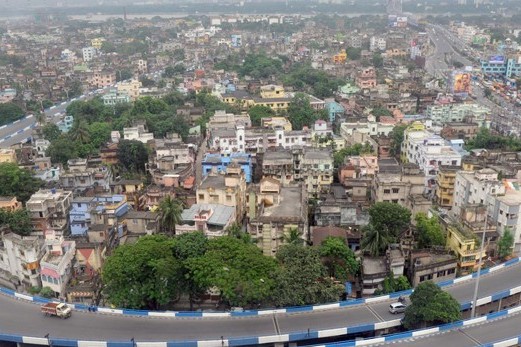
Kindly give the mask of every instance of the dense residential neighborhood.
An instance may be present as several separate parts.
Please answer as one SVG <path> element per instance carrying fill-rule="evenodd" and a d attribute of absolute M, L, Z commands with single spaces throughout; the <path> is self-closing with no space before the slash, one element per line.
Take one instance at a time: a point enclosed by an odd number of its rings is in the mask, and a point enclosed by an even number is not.
<path fill-rule="evenodd" d="M 393 15 L 364 17 L 235 14 L 170 18 L 55 21 L 51 16 L 0 26 L 0 286 L 69 302 L 137 309 L 219 309 L 297 306 L 358 298 L 409 289 L 427 281 L 442 282 L 497 264 L 521 253 L 521 160 L 520 123 L 514 115 L 521 103 L 516 92 L 521 72 L 519 30 L 509 30 L 498 23 L 467 23 L 455 20 L 438 27 L 421 20 Z M 438 33 L 442 30 L 462 51 L 440 54 Z"/>

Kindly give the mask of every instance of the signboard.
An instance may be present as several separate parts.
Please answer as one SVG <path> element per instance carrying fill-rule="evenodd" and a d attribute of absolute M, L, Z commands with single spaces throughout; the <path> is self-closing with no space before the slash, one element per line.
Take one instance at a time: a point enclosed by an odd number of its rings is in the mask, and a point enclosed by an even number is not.
<path fill-rule="evenodd" d="M 396 27 L 397 25 L 397 18 L 399 18 L 395 15 L 389 15 L 388 18 L 388 26 L 391 27 Z"/>
<path fill-rule="evenodd" d="M 452 84 L 451 82 L 452 89 L 452 93 L 454 94 L 463 95 L 467 95 L 470 93 L 471 85 L 471 73 L 466 71 L 454 71 L 452 75 Z"/>
<path fill-rule="evenodd" d="M 402 28 L 407 27 L 408 19 L 407 17 L 397 17 L 397 27 L 401 27 Z"/>
<path fill-rule="evenodd" d="M 491 56 L 489 60 L 489 63 L 494 64 L 504 64 L 505 60 L 505 57 L 500 55 L 495 55 L 497 56 Z"/>

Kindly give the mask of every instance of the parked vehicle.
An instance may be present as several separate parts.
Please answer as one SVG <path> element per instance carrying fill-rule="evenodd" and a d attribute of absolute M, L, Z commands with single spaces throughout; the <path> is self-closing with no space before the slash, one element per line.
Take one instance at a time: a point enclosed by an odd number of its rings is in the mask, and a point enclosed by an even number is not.
<path fill-rule="evenodd" d="M 389 308 L 389 312 L 393 314 L 404 313 L 407 306 L 404 304 L 400 302 L 397 302 L 395 303 L 390 304 Z"/>
<path fill-rule="evenodd" d="M 48 303 L 46 304 L 41 306 L 41 310 L 46 316 L 48 315 L 60 317 L 60 318 L 65 319 L 70 317 L 72 313 L 72 309 L 67 304 L 63 303 Z"/>

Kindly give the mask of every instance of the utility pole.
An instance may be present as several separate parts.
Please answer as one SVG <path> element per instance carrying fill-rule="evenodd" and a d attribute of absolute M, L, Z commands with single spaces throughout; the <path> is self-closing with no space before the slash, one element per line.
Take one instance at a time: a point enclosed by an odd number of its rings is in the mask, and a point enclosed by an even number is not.
<path fill-rule="evenodd" d="M 487 228 L 488 218 L 488 202 L 486 199 L 485 204 L 485 213 L 486 211 L 485 219 L 480 248 L 479 261 L 477 275 L 475 285 L 473 298 L 471 310 L 471 319 L 475 318 L 477 302 L 478 293 L 482 262 L 483 251 L 484 251 L 485 236 Z"/>

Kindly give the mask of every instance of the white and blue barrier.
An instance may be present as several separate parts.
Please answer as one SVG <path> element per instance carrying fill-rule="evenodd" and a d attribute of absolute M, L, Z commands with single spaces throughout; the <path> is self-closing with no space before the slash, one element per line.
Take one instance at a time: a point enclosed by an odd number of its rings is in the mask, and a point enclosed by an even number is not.
<path fill-rule="evenodd" d="M 283 343 L 368 332 L 395 327 L 401 325 L 400 318 L 390 321 L 365 324 L 347 327 L 314 331 L 294 332 L 287 334 L 253 337 L 245 337 L 216 340 L 194 341 L 148 342 L 137 342 L 133 345 L 130 341 L 83 341 L 49 338 L 53 346 L 107 346 L 124 347 L 128 346 L 137 347 L 187 346 L 204 347 L 241 346 L 270 343 Z M 404 295 L 411 295 L 411 290 L 375 297 L 320 305 L 261 310 L 252 310 L 241 312 L 195 312 L 151 311 L 123 309 L 115 309 L 103 307 L 95 307 L 83 304 L 70 304 L 75 310 L 92 310 L 100 313 L 122 315 L 160 317 L 236 317 L 270 315 L 277 313 L 283 313 L 306 312 L 331 309 L 355 305 L 359 305 L 385 301 Z M 463 326 L 488 320 L 521 311 L 521 307 L 517 307 L 470 320 L 463 321 L 419 331 L 415 331 L 375 338 L 374 343 L 378 341 L 382 342 L 424 335 L 449 329 L 453 327 Z M 47 339 L 36 337 L 27 337 L 0 333 L 0 341 L 19 342 L 48 345 Z M 480 306 L 521 292 L 521 285 L 483 298 L 478 299 L 477 305 Z M 40 304 L 54 301 L 46 298 L 18 293 L 6 288 L 0 288 L 0 293 L 20 299 Z M 515 258 L 506 263 L 482 271 L 483 275 L 519 263 L 520 258 Z M 476 277 L 475 273 L 464 277 L 441 283 L 440 286 L 445 287 Z M 345 346 L 359 346 L 359 341 L 346 342 Z M 460 304 L 462 310 L 470 308 L 470 302 Z"/>
<path fill-rule="evenodd" d="M 348 347 L 365 346 L 390 342 L 394 342 L 434 334 L 445 331 L 494 320 L 521 312 L 521 307 L 519 306 L 514 308 L 493 313 L 473 319 L 464 320 L 429 328 L 388 335 L 384 336 L 360 340 L 317 345 L 313 347 Z M 509 337 L 508 339 L 499 341 L 489 344 L 480 345 L 482 346 L 498 347 L 500 346 L 504 347 L 517 345 L 516 344 L 521 341 L 521 335 L 516 337 Z"/>
<path fill-rule="evenodd" d="M 358 329 L 348 328 L 334 329 L 291 333 L 287 334 L 252 337 L 224 338 L 216 340 L 194 341 L 145 342 L 135 341 L 89 341 L 55 338 L 51 336 L 48 338 L 21 336 L 6 334 L 0 334 L 0 341 L 27 343 L 42 345 L 77 347 L 94 347 L 98 346 L 115 347 L 193 347 L 199 347 L 243 346 L 276 343 L 283 343 L 356 333 Z M 319 345 L 314 347 L 348 347 L 365 346 L 390 342 L 395 342 L 428 335 L 498 319 L 521 312 L 521 306 L 501 311 L 477 318 L 465 320 L 419 330 L 410 331 L 378 337 L 366 339 Z M 521 341 L 521 336 L 517 336 L 482 346 L 499 347 L 513 346 Z"/>
<path fill-rule="evenodd" d="M 413 290 L 411 289 L 405 291 L 397 292 L 381 296 L 349 300 L 326 304 L 278 308 L 259 310 L 251 310 L 227 312 L 222 311 L 218 312 L 190 311 L 154 311 L 114 308 L 91 306 L 83 304 L 70 304 L 75 310 L 86 310 L 90 309 L 97 312 L 111 314 L 137 316 L 166 317 L 187 317 L 198 318 L 211 317 L 215 318 L 230 317 L 239 317 L 258 316 L 288 313 L 297 313 L 335 309 L 350 306 L 369 304 L 396 299 L 401 296 L 407 296 L 411 294 Z M 486 297 L 480 298 L 477 303 L 480 306 L 521 292 L 521 285 L 510 289 L 495 293 Z M 31 296 L 18 293 L 12 290 L 0 287 L 0 293 L 16 297 L 17 298 L 40 303 L 45 303 L 53 301 L 52 300 L 36 296 Z M 521 258 L 515 258 L 506 262 L 488 269 L 481 270 L 481 274 L 485 275 L 496 271 L 519 263 Z M 439 287 L 447 287 L 477 277 L 476 273 L 451 280 L 438 283 Z M 470 309 L 471 302 L 465 302 L 460 304 L 462 310 Z M 367 324 L 368 329 L 363 331 L 375 330 L 371 327 L 375 324 Z"/>

